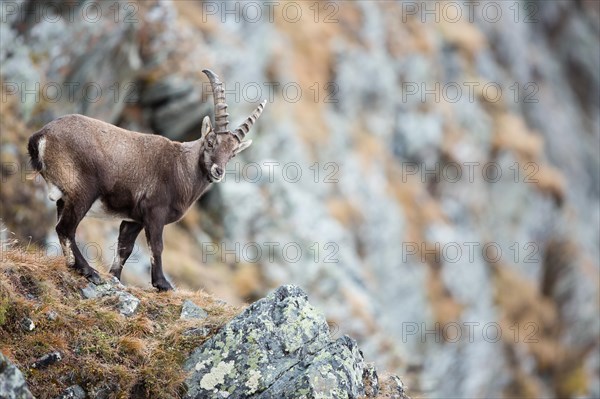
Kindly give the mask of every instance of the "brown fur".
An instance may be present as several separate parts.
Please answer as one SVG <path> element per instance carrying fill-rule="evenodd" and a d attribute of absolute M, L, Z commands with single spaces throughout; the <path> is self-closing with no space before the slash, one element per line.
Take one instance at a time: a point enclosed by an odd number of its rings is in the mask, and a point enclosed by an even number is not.
<path fill-rule="evenodd" d="M 67 198 L 88 197 L 92 202 L 100 197 L 107 211 L 124 218 L 142 221 L 144 202 L 159 202 L 168 204 L 167 224 L 177 221 L 210 185 L 206 161 L 211 162 L 213 158 L 224 158 L 223 153 L 232 153 L 233 140 L 226 140 L 221 151 L 212 158 L 210 154 L 204 159 L 204 143 L 202 139 L 188 143 L 175 142 L 161 136 L 128 131 L 101 121 L 81 115 L 67 115 L 49 123 L 37 133 L 46 139 L 46 145 L 42 161 L 44 165 L 41 173 L 45 180 L 57 186 Z M 218 159 L 223 165 L 229 159 Z"/>

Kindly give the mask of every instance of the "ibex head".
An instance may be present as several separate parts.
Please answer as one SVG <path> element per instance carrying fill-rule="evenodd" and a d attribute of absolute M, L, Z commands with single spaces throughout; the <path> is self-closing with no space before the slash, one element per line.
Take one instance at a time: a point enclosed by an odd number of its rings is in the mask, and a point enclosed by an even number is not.
<path fill-rule="evenodd" d="M 237 128 L 232 132 L 228 127 L 228 119 L 227 106 L 223 86 L 217 75 L 209 70 L 202 70 L 208 77 L 212 86 L 215 108 L 215 129 L 213 130 L 210 120 L 208 116 L 204 118 L 201 131 L 203 146 L 203 156 L 201 160 L 201 166 L 211 182 L 219 182 L 223 179 L 227 162 L 236 155 L 251 145 L 252 140 L 243 141 L 245 136 L 261 114 L 267 101 L 262 102 L 248 118 Z"/>

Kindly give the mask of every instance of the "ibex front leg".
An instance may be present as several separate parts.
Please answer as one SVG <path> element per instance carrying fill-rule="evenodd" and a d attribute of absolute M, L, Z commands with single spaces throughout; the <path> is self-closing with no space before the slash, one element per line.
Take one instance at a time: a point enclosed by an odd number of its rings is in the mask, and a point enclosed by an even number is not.
<path fill-rule="evenodd" d="M 123 266 L 131 254 L 133 250 L 136 238 L 143 227 L 141 224 L 135 222 L 123 221 L 120 226 L 117 251 L 112 265 L 110 271 L 111 274 L 120 280 Z"/>
<path fill-rule="evenodd" d="M 164 225 L 158 222 L 158 220 L 150 218 L 150 221 L 144 225 L 146 236 L 152 257 L 151 258 L 151 264 L 152 268 L 151 271 L 152 285 L 160 291 L 172 290 L 173 288 L 163 274 L 161 258 L 163 247 L 162 233 Z"/>

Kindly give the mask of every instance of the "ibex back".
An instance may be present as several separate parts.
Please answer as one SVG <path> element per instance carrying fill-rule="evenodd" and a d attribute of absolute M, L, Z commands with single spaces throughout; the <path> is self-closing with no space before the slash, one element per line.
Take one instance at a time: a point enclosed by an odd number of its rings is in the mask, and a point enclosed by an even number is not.
<path fill-rule="evenodd" d="M 203 120 L 200 138 L 196 141 L 179 143 L 160 136 L 129 131 L 104 122 L 81 115 L 67 115 L 50 122 L 29 138 L 28 148 L 32 164 L 47 182 L 49 199 L 56 201 L 58 219 L 56 230 L 68 265 L 96 284 L 101 282 L 100 276 L 86 261 L 75 243 L 75 232 L 84 216 L 104 217 L 121 219 L 117 251 L 110 272 L 119 279 L 124 265 L 131 253 L 138 234 L 144 228 L 151 255 L 151 273 L 152 285 L 162 291 L 173 289 L 162 272 L 161 256 L 163 248 L 162 232 L 165 225 L 179 220 L 196 200 L 204 193 L 211 184 L 222 180 L 227 162 L 238 153 L 250 146 L 251 140 L 244 141 L 244 137 L 262 112 L 265 102 L 261 103 L 242 125 L 233 131 L 228 129 L 228 116 L 223 87 L 217 75 L 208 70 L 204 70 L 212 85 L 215 108 L 215 130 L 207 115 Z"/>

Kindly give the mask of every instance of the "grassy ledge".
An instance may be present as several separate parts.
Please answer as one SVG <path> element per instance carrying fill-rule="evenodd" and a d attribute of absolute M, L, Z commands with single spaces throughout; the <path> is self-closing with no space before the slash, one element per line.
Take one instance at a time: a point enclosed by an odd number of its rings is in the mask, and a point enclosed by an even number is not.
<path fill-rule="evenodd" d="M 183 392 L 183 382 L 186 376 L 181 365 L 192 349 L 200 345 L 222 326 L 242 310 L 228 305 L 205 293 L 182 290 L 158 294 L 155 290 L 127 287 L 122 289 L 140 299 L 140 304 L 134 316 L 125 317 L 116 310 L 118 300 L 114 295 L 86 300 L 80 292 L 88 283 L 85 279 L 68 270 L 62 257 L 47 257 L 25 251 L 17 247 L 10 247 L 1 251 L 0 268 L 0 351 L 12 360 L 24 374 L 32 393 L 41 398 L 57 396 L 68 387 L 77 383 L 93 396 L 107 392 L 109 398 L 142 397 L 167 398 L 180 397 Z M 206 310 L 209 316 L 201 320 L 180 320 L 182 304 L 187 299 Z M 60 352 L 62 359 L 46 368 L 32 368 L 37 359 L 52 352 Z M 183 334 L 194 328 L 204 328 L 208 335 Z M 33 321 L 35 327 L 29 332 L 27 319 Z"/>

